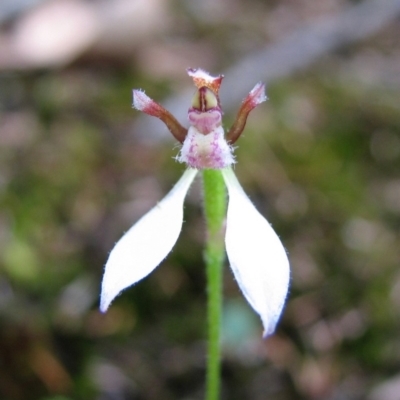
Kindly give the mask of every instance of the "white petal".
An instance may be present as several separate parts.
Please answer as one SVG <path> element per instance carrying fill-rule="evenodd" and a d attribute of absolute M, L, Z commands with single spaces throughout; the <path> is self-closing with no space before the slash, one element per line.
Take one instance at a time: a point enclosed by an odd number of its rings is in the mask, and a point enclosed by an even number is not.
<path fill-rule="evenodd" d="M 105 312 L 113 300 L 121 291 L 145 277 L 156 268 L 172 249 L 177 240 L 182 227 L 183 219 L 183 201 L 192 182 L 198 171 L 194 169 L 188 169 L 165 198 L 146 214 L 133 226 L 124 235 L 117 243 L 111 252 L 105 267 L 102 285 L 100 305 L 100 311 Z"/>
<path fill-rule="evenodd" d="M 264 336 L 273 334 L 284 304 L 288 289 L 290 274 L 288 258 L 282 243 L 268 222 L 255 208 L 244 192 L 232 170 L 228 168 L 222 171 L 229 195 L 229 201 L 227 217 L 226 240 L 226 248 L 229 261 L 236 280 L 248 302 L 261 317 L 264 328 Z"/>

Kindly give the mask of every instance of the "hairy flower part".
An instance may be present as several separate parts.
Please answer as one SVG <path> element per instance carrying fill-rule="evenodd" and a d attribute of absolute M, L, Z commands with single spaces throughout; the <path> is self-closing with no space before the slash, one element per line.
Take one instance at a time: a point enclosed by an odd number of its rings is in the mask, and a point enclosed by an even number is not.
<path fill-rule="evenodd" d="M 245 126 L 249 113 L 258 105 L 267 100 L 265 93 L 265 85 L 259 81 L 243 101 L 241 106 L 237 114 L 235 121 L 233 125 L 230 129 L 227 134 L 227 139 L 231 144 L 235 143 L 240 136 Z"/>
<path fill-rule="evenodd" d="M 189 110 L 188 117 L 191 124 L 179 154 L 176 159 L 177 161 L 185 163 L 192 168 L 203 169 L 207 168 L 214 169 L 219 169 L 224 168 L 234 163 L 234 159 L 231 146 L 226 142 L 223 129 L 221 125 L 222 121 L 222 113 L 217 96 L 210 88 L 203 86 L 196 91 L 192 101 L 192 106 Z"/>
<path fill-rule="evenodd" d="M 188 112 L 188 118 L 190 125 L 189 129 L 184 128 L 171 113 L 149 97 L 142 90 L 133 90 L 133 107 L 149 115 L 157 117 L 164 122 L 172 134 L 183 145 L 176 159 L 192 168 L 202 169 L 206 168 L 219 169 L 228 167 L 235 162 L 232 144 L 237 141 L 244 129 L 249 113 L 258 105 L 267 100 L 264 84 L 258 83 L 244 99 L 236 117 L 234 124 L 229 130 L 226 136 L 222 127 L 222 112 L 219 97 L 219 90 L 224 75 L 214 77 L 201 69 L 188 69 L 188 74 L 192 79 L 197 89 Z"/>
<path fill-rule="evenodd" d="M 197 69 L 189 68 L 187 71 L 189 76 L 192 77 L 194 83 L 197 88 L 206 87 L 210 89 L 218 96 L 220 85 L 221 87 L 222 80 L 224 76 L 220 75 L 216 77 L 211 76 L 209 73 L 201 69 Z"/>
<path fill-rule="evenodd" d="M 230 166 L 235 162 L 230 144 L 237 140 L 244 128 L 248 114 L 256 106 L 266 100 L 264 84 L 258 83 L 244 100 L 240 108 L 236 119 L 226 138 L 221 124 L 222 114 L 218 93 L 223 76 L 213 77 L 201 69 L 189 69 L 188 73 L 192 77 L 197 89 L 189 109 L 189 130 L 184 129 L 170 113 L 140 90 L 134 90 L 133 102 L 135 108 L 164 121 L 172 133 L 183 144 L 176 161 L 187 163 L 189 167 L 178 182 L 165 198 L 136 223 L 117 243 L 112 251 L 106 264 L 102 285 L 100 310 L 105 312 L 115 297 L 123 290 L 141 280 L 156 268 L 173 248 L 181 230 L 183 218 L 183 202 L 197 171 L 208 168 L 220 170 L 228 190 L 229 199 L 227 215 L 225 245 L 230 266 L 241 290 L 252 308 L 260 315 L 264 328 L 264 336 L 272 334 L 282 311 L 287 294 L 290 274 L 288 258 L 281 242 L 269 223 L 255 208 L 244 192 Z"/>
<path fill-rule="evenodd" d="M 226 141 L 224 137 L 224 132 L 222 127 L 218 127 L 211 133 L 205 135 L 200 132 L 194 127 L 190 127 L 187 135 L 179 154 L 176 159 L 180 162 L 185 163 L 192 168 L 201 169 L 209 168 L 210 169 L 221 169 L 227 167 L 235 162 L 232 152 L 232 149 Z"/>
<path fill-rule="evenodd" d="M 165 123 L 167 127 L 174 137 L 182 144 L 186 136 L 187 131 L 176 119 L 173 115 L 159 104 L 150 98 L 141 90 L 133 90 L 133 107 L 140 111 L 144 112 L 150 116 L 154 116 L 158 118 Z"/>

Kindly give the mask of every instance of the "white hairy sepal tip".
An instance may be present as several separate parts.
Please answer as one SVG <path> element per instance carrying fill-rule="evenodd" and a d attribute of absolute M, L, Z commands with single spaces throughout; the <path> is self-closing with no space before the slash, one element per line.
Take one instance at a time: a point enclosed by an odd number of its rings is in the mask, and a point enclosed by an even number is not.
<path fill-rule="evenodd" d="M 226 238 L 226 250 L 230 265 L 239 286 L 247 300 L 256 312 L 260 315 L 264 329 L 264 337 L 273 333 L 283 308 L 287 294 L 290 276 L 289 264 L 286 252 L 280 240 L 268 222 L 255 208 L 244 192 L 231 168 L 221 170 L 228 190 L 229 200 L 227 215 Z"/>
<path fill-rule="evenodd" d="M 199 69 L 188 69 L 187 71 L 189 76 L 196 79 L 203 79 L 207 82 L 212 82 L 219 78 L 218 76 L 216 77 L 212 76 L 206 71 L 202 69 L 198 68 Z"/>
<path fill-rule="evenodd" d="M 131 227 L 117 243 L 111 252 L 105 267 L 101 290 L 100 311 L 105 312 L 115 297 L 123 290 L 141 280 L 154 270 L 169 253 L 178 239 L 183 224 L 183 201 L 194 178 L 198 171 L 193 169 L 188 169 L 163 200 L 140 219 L 136 224 Z"/>
<path fill-rule="evenodd" d="M 254 100 L 255 105 L 261 104 L 262 103 L 269 99 L 266 95 L 265 90 L 265 84 L 261 82 L 258 82 L 250 92 L 249 95 L 252 99 L 253 102 Z"/>
<path fill-rule="evenodd" d="M 216 169 L 222 169 L 235 163 L 234 157 L 232 153 L 233 149 L 226 141 L 224 137 L 224 132 L 222 127 L 218 127 L 206 135 L 199 132 L 196 128 L 192 126 L 189 129 L 179 154 L 176 159 L 180 162 L 185 163 L 192 168 L 203 169 L 207 168 Z"/>
<path fill-rule="evenodd" d="M 133 108 L 134 108 L 140 111 L 144 111 L 147 108 L 154 102 L 151 98 L 147 96 L 143 90 L 137 89 L 135 89 L 131 92 L 133 92 Z"/>

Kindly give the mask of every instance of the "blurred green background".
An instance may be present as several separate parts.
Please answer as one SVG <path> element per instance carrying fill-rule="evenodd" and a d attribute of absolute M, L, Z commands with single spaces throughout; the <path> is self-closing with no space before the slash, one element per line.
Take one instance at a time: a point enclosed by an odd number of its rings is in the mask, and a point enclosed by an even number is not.
<path fill-rule="evenodd" d="M 400 391 L 400 230 L 400 46 L 399 1 L 302 0 L 240 1 L 91 0 L 11 1 L 0 2 L 0 400 L 104 400 L 203 399 L 205 375 L 205 276 L 202 258 L 204 232 L 199 181 L 186 200 L 184 228 L 173 252 L 152 275 L 121 295 L 104 316 L 97 311 L 102 269 L 111 248 L 125 230 L 166 194 L 185 168 L 172 160 L 179 149 L 163 126 L 131 108 L 131 88 L 143 88 L 149 96 L 185 115 L 194 89 L 184 69 L 195 66 L 226 77 L 221 96 L 226 127 L 231 124 L 241 101 L 257 81 L 266 81 L 269 100 L 251 114 L 244 134 L 238 142 L 236 172 L 246 192 L 276 229 L 289 253 L 292 272 L 290 295 L 276 334 L 263 342 L 261 323 L 243 299 L 226 265 L 224 291 L 222 399 L 278 400 L 301 399 L 355 400 L 398 400 Z M 376 12 L 364 12 L 371 3 Z"/>

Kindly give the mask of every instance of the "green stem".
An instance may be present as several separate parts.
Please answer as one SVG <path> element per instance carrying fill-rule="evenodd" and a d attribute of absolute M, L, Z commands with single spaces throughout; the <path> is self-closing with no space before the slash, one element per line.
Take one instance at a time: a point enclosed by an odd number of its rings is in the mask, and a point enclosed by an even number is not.
<path fill-rule="evenodd" d="M 221 358 L 220 339 L 222 304 L 222 272 L 225 255 L 224 238 L 224 222 L 226 214 L 226 189 L 221 172 L 218 170 L 204 170 L 203 175 L 204 197 L 204 208 L 206 220 L 207 232 L 207 239 L 205 253 L 205 257 L 207 276 L 207 287 L 208 299 L 207 303 L 208 323 L 208 348 L 207 369 L 206 400 L 218 400 L 220 388 L 220 368 Z"/>

